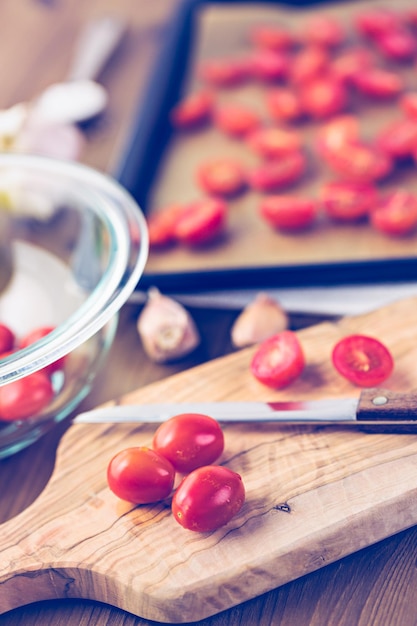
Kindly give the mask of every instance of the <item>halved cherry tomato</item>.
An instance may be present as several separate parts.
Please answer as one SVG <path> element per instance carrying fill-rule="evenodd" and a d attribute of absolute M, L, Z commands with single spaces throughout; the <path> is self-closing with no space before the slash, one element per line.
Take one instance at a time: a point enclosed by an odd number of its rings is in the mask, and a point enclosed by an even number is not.
<path fill-rule="evenodd" d="M 256 128 L 261 124 L 261 118 L 256 112 L 244 105 L 229 103 L 218 106 L 214 116 L 215 123 L 219 129 L 228 135 L 238 138 L 242 137 Z"/>
<path fill-rule="evenodd" d="M 304 369 L 305 365 L 305 357 L 299 340 L 296 334 L 288 329 L 271 337 L 260 344 L 253 357 L 250 366 L 250 370 L 254 377 L 266 386 L 276 389 L 280 389 L 286 387 L 292 383 L 300 376 Z"/>
<path fill-rule="evenodd" d="M 407 235 L 416 230 L 417 226 L 417 196 L 406 190 L 399 189 L 385 196 L 378 204 L 370 214 L 370 219 L 371 223 L 377 230 L 386 234 L 398 236 Z"/>
<path fill-rule="evenodd" d="M 183 99 L 171 110 L 170 117 L 172 125 L 179 129 L 190 129 L 195 127 L 199 127 L 210 120 L 212 115 L 214 99 L 212 93 L 206 90 L 201 90 L 187 96 Z"/>
<path fill-rule="evenodd" d="M 266 97 L 266 105 L 270 115 L 274 120 L 279 122 L 284 121 L 291 121 L 298 120 L 303 114 L 303 112 L 299 96 L 293 89 L 281 87 L 268 90 Z"/>
<path fill-rule="evenodd" d="M 225 197 L 233 196 L 242 191 L 246 185 L 246 178 L 244 170 L 240 163 L 233 158 L 221 158 L 202 164 L 197 171 L 197 180 L 202 189 L 210 194 Z"/>
<path fill-rule="evenodd" d="M 273 25 L 264 24 L 253 27 L 250 33 L 250 39 L 254 46 L 259 48 L 277 51 L 287 50 L 293 47 L 297 42 L 295 37 L 289 30 L 284 27 Z"/>
<path fill-rule="evenodd" d="M 347 336 L 340 340 L 334 347 L 332 353 L 332 361 L 335 368 L 342 376 L 354 384 L 361 387 L 372 387 L 377 386 L 384 382 L 392 373 L 394 366 L 394 360 L 388 348 L 380 341 L 372 337 L 357 334 Z"/>
<path fill-rule="evenodd" d="M 308 20 L 304 28 L 303 39 L 309 44 L 333 48 L 338 47 L 345 39 L 346 33 L 339 20 L 330 15 L 322 14 L 317 14 Z"/>
<path fill-rule="evenodd" d="M 358 72 L 353 78 L 354 84 L 359 91 L 367 96 L 379 99 L 391 99 L 397 97 L 404 88 L 404 83 L 402 78 L 398 73 L 380 68 L 369 68 Z"/>
<path fill-rule="evenodd" d="M 309 46 L 302 49 L 294 55 L 290 70 L 290 78 L 293 83 L 298 85 L 306 83 L 315 78 L 322 76 L 326 71 L 329 66 L 330 59 L 328 54 L 323 48 L 316 46 Z"/>
<path fill-rule="evenodd" d="M 199 75 L 204 81 L 210 85 L 219 87 L 239 85 L 249 77 L 250 73 L 250 65 L 246 59 L 234 58 L 221 58 L 203 61 L 199 68 Z"/>
<path fill-rule="evenodd" d="M 49 377 L 45 371 L 41 370 L 15 381 L 0 387 L 0 420 L 7 421 L 13 421 L 22 420 L 34 417 L 47 407 L 54 395 L 53 388 Z"/>
<path fill-rule="evenodd" d="M 392 122 L 380 132 L 377 138 L 377 144 L 381 149 L 385 151 L 394 158 L 403 158 L 412 156 L 417 147 L 417 120 L 406 118 Z"/>
<path fill-rule="evenodd" d="M 302 142 L 301 135 L 295 130 L 276 127 L 264 127 L 254 131 L 247 136 L 247 143 L 252 149 L 263 157 L 268 158 L 277 158 L 300 150 L 302 146 Z"/>
<path fill-rule="evenodd" d="M 277 52 L 270 50 L 260 50 L 252 54 L 251 61 L 251 67 L 253 76 L 258 79 L 264 81 L 274 81 L 286 79 L 288 75 L 290 66 L 290 60 L 287 54 L 283 52 Z"/>
<path fill-rule="evenodd" d="M 7 352 L 9 352 L 13 349 L 15 342 L 15 336 L 13 332 L 9 327 L 4 324 L 0 324 L 0 354 Z"/>
<path fill-rule="evenodd" d="M 317 206 L 315 202 L 310 199 L 294 196 L 273 195 L 275 196 L 267 196 L 262 199 L 260 205 L 260 214 L 269 224 L 275 228 L 292 231 L 298 231 L 310 227 L 314 222 L 317 216 Z"/>
<path fill-rule="evenodd" d="M 45 326 L 33 330 L 21 339 L 19 343 L 19 349 L 23 349 L 45 337 L 56 328 L 53 326 Z M 42 369 L 50 375 L 54 372 L 62 369 L 66 359 L 65 356 L 52 363 L 46 366 Z"/>
<path fill-rule="evenodd" d="M 322 153 L 330 167 L 343 178 L 352 181 L 373 182 L 381 180 L 389 174 L 393 168 L 393 163 L 391 157 L 385 152 L 377 148 L 358 141 L 354 143 L 345 144 L 342 149 L 326 153 Z"/>
<path fill-rule="evenodd" d="M 120 451 L 110 461 L 107 468 L 107 480 L 110 490 L 119 498 L 135 504 L 145 504 L 157 502 L 169 496 L 174 486 L 175 471 L 170 461 L 156 451 L 144 446 L 142 447 L 131 447 Z"/>
<path fill-rule="evenodd" d="M 417 48 L 417 43 L 414 35 L 404 28 L 398 29 L 386 32 L 379 36 L 376 42 L 379 50 L 386 58 L 403 62 L 410 61 L 416 56 Z"/>
<path fill-rule="evenodd" d="M 359 141 L 359 123 L 358 118 L 352 115 L 342 115 L 336 117 L 330 121 L 326 122 L 319 130 L 317 136 L 317 148 L 323 156 L 327 155 L 331 158 L 334 153 L 337 153 L 344 149 L 346 146 Z"/>
<path fill-rule="evenodd" d="M 346 89 L 343 82 L 329 76 L 325 77 L 318 77 L 311 80 L 300 88 L 300 98 L 302 108 L 306 114 L 316 119 L 327 118 L 340 113 L 346 108 L 348 99 Z"/>
<path fill-rule="evenodd" d="M 355 17 L 355 22 L 357 30 L 363 35 L 373 38 L 378 37 L 388 32 L 395 30 L 402 25 L 402 21 L 401 16 L 390 9 L 378 6 L 378 7 L 364 10 L 358 13 Z"/>
<path fill-rule="evenodd" d="M 410 92 L 404 94 L 400 99 L 399 104 L 401 108 L 408 117 L 412 119 L 417 121 L 417 92 Z"/>
<path fill-rule="evenodd" d="M 245 488 L 240 475 L 226 467 L 213 465 L 199 467 L 186 476 L 179 485 L 173 497 L 172 504 L 172 512 L 177 522 L 186 529 L 198 532 L 208 532 L 213 531 L 229 523 L 234 516 L 240 511 L 245 501 Z"/>
<path fill-rule="evenodd" d="M 161 248 L 171 245 L 176 241 L 175 232 L 175 226 L 179 217 L 185 210 L 185 206 L 182 204 L 172 204 L 150 214 L 147 220 L 150 249 Z"/>
<path fill-rule="evenodd" d="M 224 230 L 227 214 L 227 206 L 225 202 L 220 199 L 212 199 L 209 198 L 196 201 L 186 206 L 184 210 L 180 215 L 175 225 L 174 234 L 175 238 L 180 242 L 189 245 L 201 245 L 213 240 L 216 237 Z"/>
<path fill-rule="evenodd" d="M 294 152 L 283 156 L 278 159 L 271 159 L 251 170 L 248 175 L 248 180 L 251 187 L 256 190 L 266 192 L 271 191 L 292 185 L 301 178 L 305 171 L 306 167 L 306 160 L 302 152 Z"/>
<path fill-rule="evenodd" d="M 187 473 L 204 465 L 209 465 L 216 461 L 222 453 L 224 448 L 224 435 L 219 423 L 208 415 L 192 413 L 183 413 L 175 416 L 160 425 L 156 431 L 153 438 L 152 447 L 171 462 L 177 472 Z"/>
<path fill-rule="evenodd" d="M 331 61 L 330 70 L 330 75 L 334 76 L 337 79 L 342 81 L 346 84 L 350 84 L 354 76 L 365 69 L 369 68 L 374 64 L 369 49 L 358 47 L 352 49 L 346 50 Z"/>
<path fill-rule="evenodd" d="M 378 191 L 375 185 L 371 183 L 366 183 L 340 181 L 325 183 L 320 190 L 320 199 L 327 215 L 332 219 L 343 222 L 352 222 L 367 217 L 371 210 L 375 207 L 378 197 Z"/>

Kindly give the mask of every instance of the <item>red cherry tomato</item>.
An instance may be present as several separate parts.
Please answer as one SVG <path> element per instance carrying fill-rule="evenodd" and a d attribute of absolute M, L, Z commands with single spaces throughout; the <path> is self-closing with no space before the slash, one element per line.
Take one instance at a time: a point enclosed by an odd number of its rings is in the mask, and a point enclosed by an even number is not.
<path fill-rule="evenodd" d="M 357 30 L 363 35 L 373 38 L 378 37 L 388 32 L 391 32 L 401 26 L 402 22 L 400 15 L 386 8 L 380 7 L 363 10 L 355 16 L 355 22 Z"/>
<path fill-rule="evenodd" d="M 361 387 L 372 387 L 377 386 L 384 382 L 392 373 L 394 365 L 393 357 L 387 347 L 377 339 L 364 335 L 350 335 L 339 341 L 334 347 L 332 353 L 332 361 L 335 368 L 342 376 L 354 384 Z"/>
<path fill-rule="evenodd" d="M 350 84 L 353 78 L 360 72 L 371 67 L 373 63 L 371 55 L 368 49 L 357 47 L 359 48 L 350 49 L 342 53 L 331 61 L 330 74 L 346 84 Z"/>
<path fill-rule="evenodd" d="M 260 125 L 261 121 L 259 115 L 252 110 L 245 106 L 236 104 L 224 104 L 218 107 L 215 113 L 214 120 L 216 125 L 221 131 L 230 136 L 238 138 L 242 137 L 252 131 Z"/>
<path fill-rule="evenodd" d="M 9 327 L 4 324 L 0 324 L 0 354 L 7 352 L 9 352 L 13 349 L 15 342 L 15 336 L 13 332 Z"/>
<path fill-rule="evenodd" d="M 223 432 L 218 422 L 209 416 L 202 414 L 183 413 L 173 417 L 160 425 L 155 432 L 152 445 L 154 449 L 171 462 L 177 472 L 187 473 L 201 466 L 211 464 L 219 458 L 224 448 L 224 437 Z"/>
<path fill-rule="evenodd" d="M 23 349 L 32 344 L 38 341 L 46 336 L 56 328 L 52 326 L 47 326 L 35 329 L 28 334 L 20 340 L 19 344 L 19 348 Z M 46 372 L 50 375 L 54 372 L 59 370 L 63 368 L 66 359 L 65 356 L 43 368 L 45 372 Z"/>
<path fill-rule="evenodd" d="M 195 127 L 199 127 L 210 120 L 212 115 L 214 98 L 210 91 L 201 90 L 187 96 L 178 103 L 171 111 L 170 116 L 172 125 L 178 129 L 190 129 Z"/>
<path fill-rule="evenodd" d="M 0 387 L 0 420 L 9 421 L 23 420 L 35 416 L 43 410 L 50 402 L 54 395 L 52 384 L 46 372 L 42 370 Z"/>
<path fill-rule="evenodd" d="M 178 218 L 186 210 L 183 204 L 171 204 L 151 214 L 147 220 L 150 249 L 151 249 L 169 246 L 175 242 L 175 228 Z"/>
<path fill-rule="evenodd" d="M 173 497 L 172 504 L 172 512 L 177 522 L 186 529 L 198 532 L 208 532 L 213 531 L 227 524 L 241 509 L 245 501 L 245 489 L 241 476 L 227 467 L 212 465 L 199 467 L 186 476 L 179 485 Z"/>
<path fill-rule="evenodd" d="M 301 106 L 305 113 L 316 119 L 326 118 L 340 113 L 346 108 L 348 99 L 346 89 L 343 82 L 331 77 L 319 77 L 312 80 L 302 86 L 300 93 Z"/>
<path fill-rule="evenodd" d="M 404 113 L 410 118 L 417 121 L 417 92 L 410 92 L 403 95 L 400 100 L 399 104 Z"/>
<path fill-rule="evenodd" d="M 266 386 L 276 389 L 280 389 L 286 387 L 295 381 L 301 374 L 305 366 L 305 359 L 303 351 L 297 335 L 288 329 L 271 337 L 260 344 L 253 357 L 250 366 L 250 370 L 254 377 Z"/>
<path fill-rule="evenodd" d="M 398 236 L 407 235 L 414 231 L 417 227 L 417 196 L 406 190 L 399 189 L 389 194 L 382 199 L 370 214 L 370 220 L 373 227 L 379 231 L 386 234 Z"/>
<path fill-rule="evenodd" d="M 391 122 L 387 127 L 382 130 L 377 139 L 378 146 L 394 158 L 403 158 L 412 156 L 417 146 L 417 120 L 405 118 Z"/>
<path fill-rule="evenodd" d="M 253 150 L 263 157 L 268 158 L 277 158 L 300 150 L 302 146 L 302 140 L 300 135 L 297 131 L 278 127 L 265 127 L 254 131 L 247 136 L 247 143 Z"/>
<path fill-rule="evenodd" d="M 254 168 L 248 175 L 248 180 L 251 187 L 256 190 L 263 192 L 273 191 L 293 184 L 301 178 L 305 171 L 306 167 L 306 161 L 304 155 L 300 152 L 295 152 L 282 156 L 281 158 L 268 161 Z"/>
<path fill-rule="evenodd" d="M 112 458 L 107 468 L 107 481 L 110 489 L 118 498 L 137 504 L 147 504 L 162 500 L 170 495 L 174 485 L 175 471 L 170 461 L 152 449 L 145 447 L 131 447 L 120 451 Z"/>
<path fill-rule="evenodd" d="M 263 49 L 278 51 L 287 50 L 293 47 L 296 43 L 296 39 L 292 33 L 289 30 L 279 26 L 273 26 L 265 24 L 256 26 L 251 30 L 250 39 L 254 46 Z"/>
<path fill-rule="evenodd" d="M 231 158 L 220 158 L 201 165 L 197 171 L 197 180 L 201 188 L 209 194 L 225 197 L 233 196 L 243 190 L 246 185 L 246 177 L 243 169 L 239 162 Z"/>
<path fill-rule="evenodd" d="M 334 48 L 340 45 L 345 40 L 345 32 L 339 20 L 330 15 L 322 14 L 318 14 L 309 19 L 304 30 L 304 38 L 307 43 L 314 45 L 322 46 L 330 48 Z"/>
<path fill-rule="evenodd" d="M 410 61 L 415 57 L 417 50 L 416 40 L 413 34 L 404 28 L 386 32 L 379 36 L 377 40 L 377 45 L 379 50 L 386 58 L 403 62 Z"/>
<path fill-rule="evenodd" d="M 309 199 L 293 196 L 273 195 L 275 196 L 267 196 L 262 199 L 260 205 L 260 214 L 267 222 L 275 228 L 292 231 L 296 231 L 311 227 L 317 216 L 317 207 L 316 203 Z"/>
<path fill-rule="evenodd" d="M 283 52 L 277 52 L 270 50 L 259 50 L 252 55 L 251 62 L 252 73 L 254 77 L 262 81 L 270 81 L 285 80 L 288 76 L 290 65 L 290 60 L 287 54 Z"/>
<path fill-rule="evenodd" d="M 302 49 L 294 55 L 290 70 L 290 78 L 293 83 L 298 85 L 306 83 L 315 78 L 321 77 L 326 72 L 329 65 L 329 56 L 324 48 L 316 46 L 308 46 Z"/>
<path fill-rule="evenodd" d="M 294 90 L 285 87 L 270 89 L 266 95 L 266 103 L 269 113 L 273 120 L 281 122 L 298 120 L 303 114 L 303 112 L 299 96 Z"/>
<path fill-rule="evenodd" d="M 343 222 L 351 222 L 356 221 L 368 216 L 371 210 L 375 207 L 378 197 L 378 191 L 375 185 L 367 183 L 339 181 L 337 182 L 330 182 L 323 185 L 320 191 L 320 199 L 327 215 L 332 219 Z"/>
<path fill-rule="evenodd" d="M 336 117 L 330 121 L 326 122 L 320 129 L 317 136 L 317 147 L 320 153 L 324 156 L 328 156 L 331 158 L 333 154 L 338 153 L 348 145 L 355 143 L 359 140 L 359 123 L 358 118 L 352 115 L 344 115 Z"/>
<path fill-rule="evenodd" d="M 220 199 L 208 199 L 210 198 L 197 201 L 185 207 L 184 211 L 180 214 L 176 222 L 174 233 L 176 239 L 183 244 L 192 245 L 200 245 L 211 241 L 216 237 L 224 230 L 227 213 L 227 206 L 225 202 Z"/>
<path fill-rule="evenodd" d="M 244 59 L 221 58 L 204 61 L 200 66 L 199 71 L 200 77 L 207 83 L 213 86 L 219 87 L 232 86 L 238 85 L 245 81 L 249 76 L 250 70 L 250 64 Z"/>
<path fill-rule="evenodd" d="M 396 98 L 404 88 L 404 83 L 402 77 L 397 73 L 383 69 L 377 68 L 371 68 L 359 71 L 353 79 L 354 84 L 359 91 L 365 95 L 378 99 L 389 99 Z"/>
<path fill-rule="evenodd" d="M 393 168 L 393 162 L 390 156 L 385 152 L 372 146 L 359 142 L 354 143 L 345 144 L 342 149 L 327 153 L 323 153 L 330 167 L 343 178 L 352 181 L 373 182 L 381 180 L 389 174 Z"/>

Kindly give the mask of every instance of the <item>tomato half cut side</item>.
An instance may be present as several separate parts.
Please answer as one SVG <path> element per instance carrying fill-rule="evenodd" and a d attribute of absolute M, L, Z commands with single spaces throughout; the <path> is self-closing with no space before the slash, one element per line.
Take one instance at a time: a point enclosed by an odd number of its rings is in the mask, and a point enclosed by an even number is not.
<path fill-rule="evenodd" d="M 375 207 L 378 199 L 378 190 L 375 184 L 369 183 L 338 181 L 326 183 L 320 188 L 320 198 L 325 212 L 332 220 L 343 222 L 354 222 L 366 218 Z"/>
<path fill-rule="evenodd" d="M 184 478 L 178 487 L 173 497 L 172 504 L 172 510 L 175 520 L 186 529 L 197 532 L 208 532 L 213 531 L 229 523 L 232 519 L 241 509 L 245 501 L 245 489 L 242 478 L 239 474 L 226 467 L 215 465 L 199 467 L 193 471 Z"/>
<path fill-rule="evenodd" d="M 298 151 L 283 156 L 279 158 L 270 160 L 257 166 L 248 173 L 248 181 L 250 186 L 257 191 L 265 192 L 277 190 L 291 185 L 298 181 L 303 175 L 306 169 L 306 160 L 302 151 Z"/>
<path fill-rule="evenodd" d="M 175 471 L 170 461 L 157 452 L 147 447 L 131 447 L 120 451 L 111 459 L 107 467 L 107 480 L 110 490 L 118 497 L 123 500 L 137 504 L 146 504 L 160 501 L 169 496 L 173 488 L 175 479 Z"/>
<path fill-rule="evenodd" d="M 387 235 L 400 236 L 408 235 L 416 230 L 417 226 L 417 196 L 407 190 L 399 189 L 382 198 L 375 208 L 370 214 L 370 222 L 375 229 Z"/>
<path fill-rule="evenodd" d="M 394 158 L 398 159 L 410 157 L 413 153 L 417 146 L 417 120 L 406 118 L 393 121 L 381 130 L 377 139 L 377 145 Z"/>
<path fill-rule="evenodd" d="M 212 93 L 206 90 L 201 90 L 184 97 L 170 112 L 170 119 L 173 126 L 178 129 L 191 129 L 195 127 L 199 127 L 204 124 L 210 121 L 212 115 L 214 99 Z"/>
<path fill-rule="evenodd" d="M 305 113 L 315 119 L 324 119 L 339 114 L 346 108 L 348 100 L 346 88 L 343 82 L 331 77 L 320 77 L 312 80 L 301 87 L 300 92 L 301 106 Z"/>
<path fill-rule="evenodd" d="M 247 142 L 250 148 L 254 150 L 256 153 L 265 158 L 277 158 L 300 150 L 302 146 L 302 142 L 301 135 L 295 130 L 272 126 L 258 129 L 254 131 L 247 136 Z"/>
<path fill-rule="evenodd" d="M 296 334 L 293 331 L 287 330 L 279 333 L 264 341 L 257 349 L 252 359 L 250 366 L 250 371 L 257 380 L 269 387 L 276 389 L 280 389 L 286 387 L 295 381 L 301 374 L 305 366 L 305 356 L 300 342 Z"/>
<path fill-rule="evenodd" d="M 356 334 L 343 337 L 334 347 L 332 353 L 332 361 L 335 368 L 341 375 L 355 385 L 362 387 L 372 387 L 377 386 L 384 382 L 392 373 L 394 366 L 394 360 L 389 350 L 382 342 L 375 338 L 365 335 Z"/>
<path fill-rule="evenodd" d="M 295 121 L 302 117 L 303 112 L 299 96 L 293 89 L 282 87 L 276 87 L 267 91 L 265 98 L 267 108 L 272 119 L 278 122 L 288 122 Z"/>
<path fill-rule="evenodd" d="M 178 472 L 187 473 L 201 466 L 212 464 L 220 457 L 224 448 L 224 435 L 219 423 L 210 416 L 196 413 L 184 413 L 175 416 L 160 425 L 154 434 L 152 447 L 170 461 Z"/>
<path fill-rule="evenodd" d="M 224 231 L 227 215 L 227 205 L 223 200 L 214 198 L 213 199 L 207 198 L 195 202 L 188 205 L 180 215 L 175 225 L 175 238 L 181 243 L 192 246 L 204 244 L 211 241 Z"/>
<path fill-rule="evenodd" d="M 229 197 L 234 196 L 243 190 L 246 185 L 246 178 L 244 170 L 240 163 L 236 160 L 231 158 L 220 158 L 202 164 L 197 171 L 197 181 L 200 187 L 210 195 L 217 195 L 223 197 Z"/>
<path fill-rule="evenodd" d="M 241 84 L 250 76 L 250 65 L 246 60 L 237 58 L 224 58 L 222 59 L 213 59 L 205 61 L 200 65 L 198 73 L 201 79 L 213 87 L 229 87 Z"/>
<path fill-rule="evenodd" d="M 226 135 L 237 138 L 241 138 L 261 125 L 261 121 L 260 116 L 254 111 L 248 107 L 239 104 L 227 103 L 218 106 L 214 114 L 214 122 L 218 129 L 226 134 Z"/>
<path fill-rule="evenodd" d="M 286 231 L 296 231 L 303 230 L 311 226 L 316 219 L 318 211 L 316 203 L 312 199 L 296 196 L 273 195 L 264 197 L 261 201 L 259 208 L 261 216 L 274 228 Z"/>

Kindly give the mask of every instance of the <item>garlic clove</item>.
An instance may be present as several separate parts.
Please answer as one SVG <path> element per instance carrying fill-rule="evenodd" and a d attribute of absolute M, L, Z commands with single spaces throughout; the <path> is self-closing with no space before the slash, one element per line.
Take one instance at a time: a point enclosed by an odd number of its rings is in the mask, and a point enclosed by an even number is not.
<path fill-rule="evenodd" d="M 157 288 L 153 288 L 148 291 L 148 299 L 137 321 L 137 330 L 146 353 L 152 360 L 158 363 L 162 363 L 178 359 L 192 352 L 200 344 L 200 335 L 192 318 L 186 309 L 178 302 L 160 293 Z"/>
<path fill-rule="evenodd" d="M 241 348 L 259 343 L 265 340 L 271 336 L 288 328 L 289 322 L 288 315 L 277 301 L 264 292 L 260 292 L 253 301 L 248 304 L 236 319 L 231 330 L 231 338 L 233 345 L 237 348 Z"/>

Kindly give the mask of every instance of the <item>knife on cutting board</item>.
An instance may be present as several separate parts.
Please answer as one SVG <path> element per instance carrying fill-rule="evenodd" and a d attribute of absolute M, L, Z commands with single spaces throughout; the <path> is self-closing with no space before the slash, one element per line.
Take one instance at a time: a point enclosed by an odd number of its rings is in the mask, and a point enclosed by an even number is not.
<path fill-rule="evenodd" d="M 357 426 L 364 425 L 417 425 L 417 393 L 400 393 L 382 389 L 364 389 L 358 398 L 340 398 L 317 400 L 305 400 L 262 402 L 192 402 L 132 405 L 119 405 L 91 410 L 79 414 L 75 419 L 75 423 L 160 423 L 180 413 L 204 413 L 222 422 L 273 422 L 279 424 L 324 424 Z"/>

